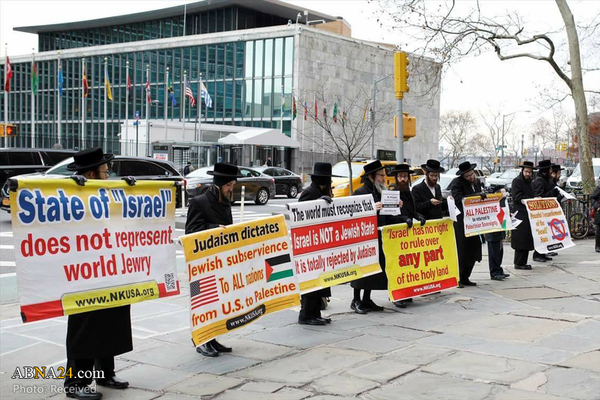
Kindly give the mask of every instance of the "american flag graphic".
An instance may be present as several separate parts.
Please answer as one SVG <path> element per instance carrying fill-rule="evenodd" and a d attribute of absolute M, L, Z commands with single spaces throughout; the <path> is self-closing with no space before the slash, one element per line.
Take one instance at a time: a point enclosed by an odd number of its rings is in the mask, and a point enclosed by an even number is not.
<path fill-rule="evenodd" d="M 185 82 L 185 96 L 189 98 L 190 104 L 191 108 L 195 107 L 196 101 L 191 88 L 189 84 L 189 82 L 186 77 Z"/>
<path fill-rule="evenodd" d="M 147 79 L 145 85 L 146 93 L 146 97 L 147 103 L 151 103 L 152 100 L 151 97 L 150 85 L 148 73 L 147 75 Z"/>
<path fill-rule="evenodd" d="M 196 281 L 191 282 L 190 286 L 191 308 L 192 310 L 211 303 L 218 302 L 219 300 L 215 275 L 204 277 Z"/>

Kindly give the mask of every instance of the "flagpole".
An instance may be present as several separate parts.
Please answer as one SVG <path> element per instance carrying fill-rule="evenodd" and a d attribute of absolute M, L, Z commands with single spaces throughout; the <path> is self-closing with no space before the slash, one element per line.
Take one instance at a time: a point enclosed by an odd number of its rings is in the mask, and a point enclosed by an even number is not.
<path fill-rule="evenodd" d="M 305 119 L 303 115 L 302 121 L 301 140 L 301 149 L 300 153 L 301 163 L 301 173 L 303 178 L 304 178 L 304 173 L 303 175 L 304 167 L 303 161 L 304 151 L 304 139 L 305 123 Z M 306 112 L 306 102 L 304 103 L 305 107 L 305 114 Z M 304 179 L 301 183 L 304 184 Z"/>
<path fill-rule="evenodd" d="M 185 91 L 187 87 L 187 72 L 188 71 L 184 70 L 184 81 L 183 79 L 184 87 L 184 95 L 182 103 L 182 140 L 185 141 L 185 106 L 186 100 Z"/>
<path fill-rule="evenodd" d="M 318 117 L 318 111 L 315 106 L 315 114 L 312 125 L 312 145 L 311 160 L 311 164 L 315 165 L 314 164 L 315 142 L 315 130 L 316 120 Z M 316 92 L 314 95 L 314 103 L 315 105 L 317 100 L 316 97 Z"/>
<path fill-rule="evenodd" d="M 32 49 L 32 74 L 31 97 L 31 148 L 35 148 L 36 143 L 35 120 L 35 97 L 33 83 L 33 77 L 35 65 L 35 56 L 34 49 Z"/>
<path fill-rule="evenodd" d="M 125 85 L 126 91 L 125 117 L 125 137 L 127 142 L 126 143 L 126 149 L 129 150 L 129 146 L 128 145 L 129 141 L 128 130 L 128 123 L 129 101 L 129 61 L 126 61 L 126 81 Z"/>
<path fill-rule="evenodd" d="M 198 134 L 197 130 L 198 120 L 198 111 L 196 112 L 196 116 L 194 122 L 194 141 L 197 142 L 198 142 Z M 198 101 L 200 101 L 200 90 L 201 92 L 200 85 L 200 78 L 197 83 L 197 87 Z M 199 168 L 199 156 L 198 159 L 198 163 L 197 168 Z M 198 109 L 199 105 L 197 102 L 196 105 L 197 109 Z"/>
<path fill-rule="evenodd" d="M 199 128 L 200 142 L 202 142 L 203 141 L 202 124 L 201 120 L 202 116 L 202 99 L 203 101 L 202 92 L 203 83 L 202 78 L 202 74 L 200 71 L 199 76 L 200 84 L 200 88 L 198 92 L 199 97 L 198 100 L 199 104 L 198 105 L 198 112 L 199 116 L 198 118 L 199 124 Z"/>
<path fill-rule="evenodd" d="M 325 130 L 323 126 L 322 129 L 322 161 L 325 162 Z M 326 103 L 325 99 L 326 93 L 324 93 L 323 102 L 323 109 L 325 112 L 326 108 Z M 326 119 L 327 117 L 325 113 L 324 113 L 323 117 L 324 119 L 323 123 L 325 126 L 326 122 Z"/>
<path fill-rule="evenodd" d="M 108 147 L 107 146 L 108 142 L 107 138 L 108 132 L 107 117 L 108 117 L 107 113 L 108 90 L 108 64 L 107 62 L 108 58 L 106 57 L 104 58 L 105 70 L 104 68 L 105 76 L 105 82 L 104 111 L 104 136 L 103 147 L 104 151 L 107 151 Z"/>
<path fill-rule="evenodd" d="M 78 150 L 83 150 L 85 146 L 85 116 L 86 118 L 85 111 L 85 90 L 84 86 L 85 68 L 85 58 L 82 58 L 82 80 L 81 86 L 82 84 L 81 99 L 81 116 L 82 124 L 80 144 L 80 149 Z"/>
<path fill-rule="evenodd" d="M 5 66 L 4 70 L 5 74 L 4 79 L 4 83 L 5 87 L 3 88 L 5 93 L 4 98 L 4 123 L 8 125 L 8 103 L 9 93 L 6 89 L 6 85 L 8 81 L 8 67 L 9 61 L 8 54 L 7 43 L 5 43 Z M 3 147 L 8 148 L 9 142 L 9 138 L 5 136 L 3 139 Z"/>
<path fill-rule="evenodd" d="M 281 88 L 281 96 L 280 115 L 280 132 L 283 133 L 283 117 L 285 100 L 284 97 L 284 86 L 282 83 Z"/>
<path fill-rule="evenodd" d="M 169 67 L 166 67 L 165 87 L 164 92 L 164 128 L 165 140 L 167 139 L 168 135 L 168 93 L 169 71 Z"/>
<path fill-rule="evenodd" d="M 62 134 L 62 112 L 61 95 L 62 85 L 60 82 L 60 77 L 58 75 L 57 102 L 57 140 L 59 145 L 62 145 L 61 132 Z M 57 62 L 57 69 L 59 75 L 60 75 L 62 69 L 61 66 L 60 51 L 57 52 L 58 57 Z"/>
<path fill-rule="evenodd" d="M 149 84 L 150 84 L 149 79 L 149 71 L 150 67 L 151 66 L 147 65 L 146 70 L 146 81 L 148 85 L 147 89 L 146 98 L 146 145 L 147 143 L 146 155 L 149 156 L 150 154 L 149 143 L 150 145 L 150 128 L 149 124 L 150 114 L 151 99 L 149 96 L 150 87 Z"/>

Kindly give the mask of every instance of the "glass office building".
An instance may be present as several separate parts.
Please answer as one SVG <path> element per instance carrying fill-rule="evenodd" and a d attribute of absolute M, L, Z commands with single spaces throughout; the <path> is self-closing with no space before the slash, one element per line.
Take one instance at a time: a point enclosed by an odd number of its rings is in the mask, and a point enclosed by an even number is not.
<path fill-rule="evenodd" d="M 37 27 L 16 28 L 22 31 L 38 34 L 40 52 L 11 62 L 13 73 L 6 115 L 4 98 L 0 99 L 0 117 L 18 125 L 19 135 L 11 141 L 10 146 L 32 147 L 32 118 L 35 126 L 35 147 L 51 147 L 58 142 L 58 102 L 61 102 L 61 142 L 64 148 L 81 148 L 82 123 L 85 119 L 85 146 L 102 145 L 106 120 L 108 151 L 119 152 L 118 135 L 126 116 L 127 67 L 132 87 L 129 91 L 128 120 L 134 120 L 137 111 L 143 120 L 146 115 L 146 107 L 150 107 L 149 119 L 164 119 L 165 109 L 166 72 L 168 67 L 177 105 L 167 101 L 169 120 L 180 121 L 184 99 L 184 71 L 200 107 L 192 109 L 186 101 L 185 120 L 193 123 L 199 115 L 204 123 L 280 129 L 282 122 L 284 132 L 289 136 L 291 132 L 292 86 L 294 58 L 294 36 L 272 37 L 254 40 L 223 41 L 218 43 L 178 46 L 176 39 L 166 43 L 157 39 L 179 38 L 184 36 L 201 38 L 203 34 L 217 33 L 287 24 L 288 18 L 236 5 L 229 5 L 232 1 L 211 2 L 224 7 L 205 10 L 207 1 L 188 5 L 184 18 L 183 6 L 110 19 L 113 25 L 106 25 L 107 19 Z M 104 114 L 105 80 L 105 58 L 113 97 Z M 212 107 L 207 107 L 199 98 L 201 78 L 212 99 Z M 89 90 L 82 116 L 82 71 L 85 66 Z M 38 69 L 38 92 L 32 96 L 32 60 Z M 149 65 L 151 104 L 146 101 L 146 69 Z M 59 97 L 58 70 L 60 62 L 64 79 L 63 94 Z M 133 50 L 123 51 L 124 42 Z M 0 71 L 3 77 L 5 65 L 1 64 Z M 32 114 L 32 100 L 36 104 Z"/>

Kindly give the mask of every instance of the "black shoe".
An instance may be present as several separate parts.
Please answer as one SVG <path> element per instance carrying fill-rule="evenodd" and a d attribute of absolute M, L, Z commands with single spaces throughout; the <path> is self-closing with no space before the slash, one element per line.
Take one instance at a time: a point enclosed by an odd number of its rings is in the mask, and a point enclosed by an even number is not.
<path fill-rule="evenodd" d="M 353 310 L 358 314 L 367 314 L 367 311 L 360 300 L 353 300 L 350 307 Z"/>
<path fill-rule="evenodd" d="M 124 389 L 128 387 L 129 386 L 129 382 L 122 380 L 119 379 L 115 376 L 112 377 L 107 379 L 97 379 L 96 381 L 97 385 L 98 385 L 114 389 Z"/>
<path fill-rule="evenodd" d="M 461 283 L 465 286 L 477 286 L 477 283 L 473 282 L 469 280 L 465 280 L 465 281 Z"/>
<path fill-rule="evenodd" d="M 459 280 L 458 287 L 459 288 L 464 288 L 464 286 Z"/>
<path fill-rule="evenodd" d="M 217 357 L 219 356 L 219 352 L 215 349 L 212 346 L 210 342 L 208 342 L 196 348 L 196 351 L 204 356 L 209 357 Z"/>
<path fill-rule="evenodd" d="M 328 324 L 330 324 L 332 322 L 331 318 L 325 318 L 319 317 L 315 319 L 320 320 L 321 320 Z"/>
<path fill-rule="evenodd" d="M 299 324 L 304 325 L 309 325 L 322 326 L 327 324 L 327 322 L 325 320 L 321 319 L 313 318 L 315 319 L 309 319 L 303 320 L 305 319 L 299 319 L 298 322 Z"/>
<path fill-rule="evenodd" d="M 502 275 L 505 279 L 506 278 L 510 277 L 510 274 L 504 273 L 500 275 Z"/>
<path fill-rule="evenodd" d="M 522 266 L 518 265 L 515 265 L 514 268 L 518 270 L 531 270 L 532 268 L 532 266 L 530 265 L 526 265 Z"/>
<path fill-rule="evenodd" d="M 362 308 L 366 310 L 368 312 L 372 311 L 377 312 L 384 311 L 384 307 L 378 305 L 373 302 L 372 299 L 367 299 L 369 300 L 364 300 L 361 302 Z"/>
<path fill-rule="evenodd" d="M 406 302 L 402 300 L 394 302 L 394 305 L 399 308 L 406 308 L 407 306 L 406 307 Z"/>
<path fill-rule="evenodd" d="M 547 253 L 547 257 L 548 256 L 554 257 L 558 255 L 559 254 L 555 252 L 554 252 Z"/>
<path fill-rule="evenodd" d="M 97 400 L 103 397 L 102 393 L 95 391 L 92 387 L 87 386 L 82 388 L 70 387 L 65 388 L 66 397 L 79 399 L 84 400 Z"/>
<path fill-rule="evenodd" d="M 600 246 L 597 246 L 595 249 L 596 252 L 599 253 L 600 253 Z"/>
<path fill-rule="evenodd" d="M 535 256 L 533 257 L 533 261 L 538 262 L 546 262 L 552 259 L 550 258 L 549 260 L 548 258 L 541 255 L 539 256 Z"/>
<path fill-rule="evenodd" d="M 504 275 L 495 275 L 497 276 L 493 276 L 492 275 L 491 280 L 501 281 L 504 280 Z"/>
<path fill-rule="evenodd" d="M 233 348 L 225 346 L 221 344 L 215 339 L 214 339 L 210 341 L 210 343 L 213 348 L 214 349 L 220 353 L 231 353 Z"/>

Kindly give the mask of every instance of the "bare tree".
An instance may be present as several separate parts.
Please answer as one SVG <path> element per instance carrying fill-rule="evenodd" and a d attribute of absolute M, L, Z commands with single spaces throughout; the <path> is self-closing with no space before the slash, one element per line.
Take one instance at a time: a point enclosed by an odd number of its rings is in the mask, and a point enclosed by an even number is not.
<path fill-rule="evenodd" d="M 461 159 L 468 154 L 472 148 L 471 140 L 477 128 L 475 120 L 470 111 L 455 111 L 451 110 L 443 114 L 440 118 L 440 139 L 448 145 L 448 153 L 446 157 L 451 168 L 457 166 Z"/>
<path fill-rule="evenodd" d="M 324 92 L 317 93 L 311 98 L 300 99 L 302 111 L 319 128 L 319 132 L 315 134 L 304 133 L 304 138 L 313 143 L 319 148 L 332 149 L 344 159 L 348 166 L 349 186 L 350 194 L 353 194 L 352 177 L 352 168 L 351 163 L 370 144 L 373 137 L 373 132 L 383 122 L 390 119 L 392 110 L 389 104 L 378 104 L 377 115 L 373 115 L 369 105 L 372 101 L 370 92 L 365 89 L 360 89 L 357 95 L 351 98 L 344 97 L 328 98 Z M 315 108 L 315 98 L 318 102 Z"/>
<path fill-rule="evenodd" d="M 482 3 L 478 0 L 469 3 L 450 0 L 443 2 L 428 2 L 424 0 L 387 0 L 379 2 L 383 14 L 391 19 L 391 28 L 402 31 L 403 37 L 412 37 L 418 40 L 420 48 L 416 52 L 432 57 L 440 63 L 447 64 L 473 54 L 477 55 L 489 49 L 493 50 L 501 61 L 519 58 L 528 58 L 544 62 L 550 65 L 558 76 L 566 85 L 573 99 L 576 112 L 577 130 L 583 184 L 586 191 L 591 193 L 594 181 L 589 140 L 587 107 L 582 75 L 583 68 L 581 62 L 580 46 L 577 28 L 573 15 L 566 0 L 554 0 L 562 17 L 568 44 L 568 62 L 562 68 L 556 58 L 557 47 L 549 32 L 526 35 L 523 21 L 517 12 L 501 17 L 491 17 L 485 14 Z M 537 47 L 532 52 L 515 50 L 515 47 Z"/>

